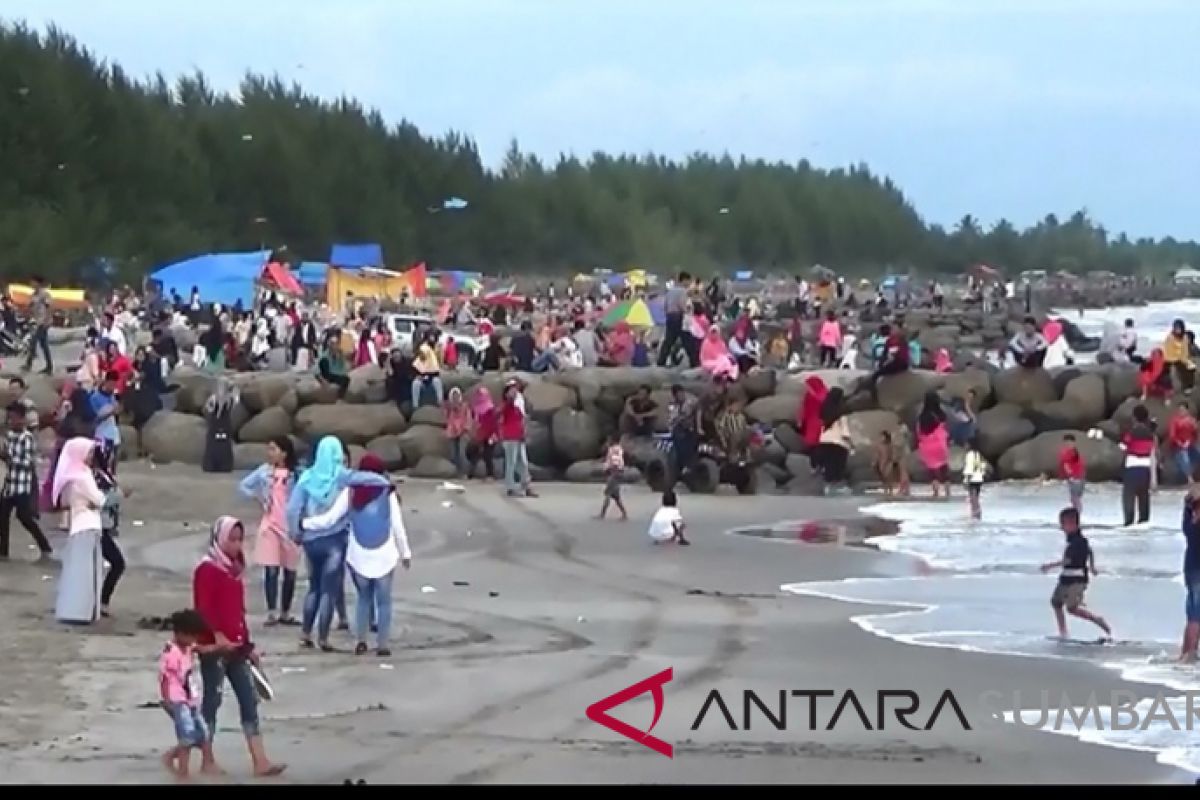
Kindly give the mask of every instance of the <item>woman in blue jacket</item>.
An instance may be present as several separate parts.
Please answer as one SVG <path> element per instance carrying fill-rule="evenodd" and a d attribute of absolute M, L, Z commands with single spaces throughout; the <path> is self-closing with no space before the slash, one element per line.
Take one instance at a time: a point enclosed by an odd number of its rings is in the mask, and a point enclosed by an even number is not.
<path fill-rule="evenodd" d="M 348 515 L 341 515 L 319 526 L 302 524 L 306 519 L 323 515 L 330 510 L 343 490 L 351 486 L 391 486 L 386 477 L 370 472 L 356 472 L 346 469 L 343 446 L 335 436 L 325 436 L 318 444 L 313 465 L 297 481 L 287 504 L 287 518 L 290 537 L 302 546 L 309 568 L 310 584 L 304 603 L 301 645 L 311 649 L 313 625 L 317 625 L 318 643 L 322 651 L 330 652 L 334 649 L 328 642 L 337 594 L 344 581 L 344 571 L 350 524 Z"/>

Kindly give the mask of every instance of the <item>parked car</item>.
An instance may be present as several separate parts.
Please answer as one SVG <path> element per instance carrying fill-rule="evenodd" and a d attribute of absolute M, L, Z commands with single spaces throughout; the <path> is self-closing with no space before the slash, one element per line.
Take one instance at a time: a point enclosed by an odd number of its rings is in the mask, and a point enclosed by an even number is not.
<path fill-rule="evenodd" d="M 384 315 L 384 320 L 391 334 L 394 346 L 412 352 L 414 334 L 419 330 L 435 327 L 436 323 L 432 317 L 416 314 L 393 313 Z M 452 336 L 458 348 L 460 364 L 475 365 L 476 361 L 488 344 L 488 338 L 473 331 L 460 329 L 450 330 L 440 327 L 439 346 L 445 345 L 446 336 Z"/>

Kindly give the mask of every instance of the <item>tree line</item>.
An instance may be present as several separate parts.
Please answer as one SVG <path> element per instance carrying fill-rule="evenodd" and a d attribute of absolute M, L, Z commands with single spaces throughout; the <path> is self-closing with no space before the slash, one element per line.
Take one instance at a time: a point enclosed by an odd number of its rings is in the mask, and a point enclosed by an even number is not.
<path fill-rule="evenodd" d="M 1200 264 L 1200 244 L 1113 236 L 1081 210 L 1063 221 L 1051 215 L 1024 231 L 1003 220 L 988 228 L 969 215 L 951 229 L 926 223 L 897 185 L 862 164 L 839 170 L 699 153 L 679 162 L 653 155 L 563 156 L 551 165 L 512 144 L 498 169 L 484 167 L 473 139 L 459 131 L 432 138 L 407 121 L 392 125 L 351 98 L 324 101 L 276 77 L 246 76 L 236 97 L 214 91 L 202 74 L 136 80 L 55 28 L 41 34 L 19 24 L 0 25 L 0 269 L 9 280 L 38 272 L 58 281 L 78 281 L 101 259 L 110 259 L 125 280 L 134 280 L 157 266 L 195 253 L 285 245 L 295 259 L 324 260 L 333 242 L 380 242 L 392 267 L 423 260 L 433 268 L 471 268 L 493 273 L 567 273 L 599 267 L 728 274 L 735 269 L 795 273 L 817 263 L 863 276 L 888 270 L 954 274 L 980 262 L 1014 273 L 1028 269 L 1133 273 Z M 468 201 L 463 209 L 441 209 L 451 196 Z"/>

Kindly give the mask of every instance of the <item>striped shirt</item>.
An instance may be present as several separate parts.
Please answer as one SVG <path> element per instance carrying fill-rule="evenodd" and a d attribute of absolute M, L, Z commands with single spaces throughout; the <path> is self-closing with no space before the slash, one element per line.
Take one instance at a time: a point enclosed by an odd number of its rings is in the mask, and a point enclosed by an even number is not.
<path fill-rule="evenodd" d="M 33 435 L 28 430 L 19 432 L 9 430 L 5 435 L 4 443 L 8 468 L 1 493 L 5 497 L 32 495 L 36 484 L 36 447 Z"/>

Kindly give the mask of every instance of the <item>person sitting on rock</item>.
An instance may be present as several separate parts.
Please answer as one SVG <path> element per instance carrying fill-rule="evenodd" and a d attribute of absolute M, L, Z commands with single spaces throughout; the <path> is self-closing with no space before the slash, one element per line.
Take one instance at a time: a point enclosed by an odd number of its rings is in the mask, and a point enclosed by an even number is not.
<path fill-rule="evenodd" d="M 1045 337 L 1038 331 L 1035 318 L 1031 316 L 1025 316 L 1023 330 L 1017 333 L 1010 342 L 1008 350 L 1013 356 L 1015 363 L 1020 366 L 1032 369 L 1041 368 L 1044 363 L 1048 346 Z"/>
<path fill-rule="evenodd" d="M 722 339 L 719 327 L 713 323 L 709 328 L 701 348 L 700 357 L 700 362 L 703 369 L 715 378 L 721 377 L 736 380 L 739 373 L 738 363 L 731 354 L 727 345 Z"/>
<path fill-rule="evenodd" d="M 417 349 L 413 364 L 416 373 L 411 390 L 413 411 L 420 407 L 424 388 L 428 386 L 432 387 L 435 397 L 435 404 L 440 405 L 443 401 L 443 386 L 440 376 L 440 364 L 435 348 L 437 333 L 431 331 L 426 333 Z"/>
<path fill-rule="evenodd" d="M 1191 357 L 1185 326 L 1182 319 L 1173 320 L 1171 331 L 1164 340 L 1162 352 L 1169 370 L 1178 380 L 1180 388 L 1185 394 L 1190 394 L 1195 380 L 1196 367 Z"/>
<path fill-rule="evenodd" d="M 1151 353 L 1150 357 L 1142 362 L 1139 368 L 1138 379 L 1140 390 L 1140 399 L 1144 401 L 1150 397 L 1168 397 L 1172 391 L 1171 374 L 1167 367 L 1167 364 L 1163 350 L 1156 347 Z"/>
<path fill-rule="evenodd" d="M 740 372 L 744 373 L 757 366 L 760 354 L 759 342 L 750 336 L 752 325 L 735 325 L 735 330 L 728 342 L 728 349 L 730 354 L 736 361 Z M 743 317 L 748 324 L 750 319 Z"/>
<path fill-rule="evenodd" d="M 635 436 L 651 436 L 654 432 L 654 420 L 659 406 L 651 396 L 651 387 L 644 384 L 638 387 L 637 392 L 626 400 L 620 421 L 620 427 L 622 431 Z"/>

